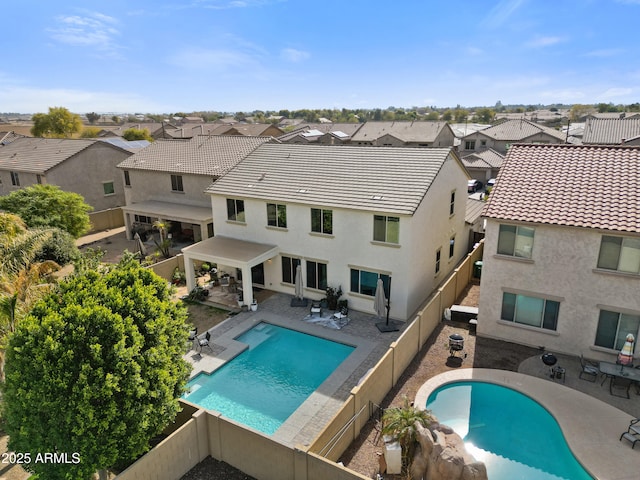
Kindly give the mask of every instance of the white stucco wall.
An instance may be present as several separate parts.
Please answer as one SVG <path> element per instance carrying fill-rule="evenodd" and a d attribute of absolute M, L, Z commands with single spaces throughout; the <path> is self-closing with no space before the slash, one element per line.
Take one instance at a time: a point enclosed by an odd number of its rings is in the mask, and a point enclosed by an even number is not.
<path fill-rule="evenodd" d="M 520 261 L 507 257 L 496 255 L 499 223 L 489 218 L 487 224 L 481 283 L 478 334 L 502 339 L 532 346 L 544 346 L 548 350 L 576 355 L 583 353 L 587 356 L 611 361 L 618 352 L 594 346 L 600 308 L 640 314 L 640 276 L 609 273 L 596 269 L 602 233 L 611 234 L 590 229 L 536 225 L 531 261 Z M 502 295 L 505 291 L 561 301 L 556 332 L 527 327 L 500 320 Z"/>
<path fill-rule="evenodd" d="M 182 176 L 184 192 L 172 192 L 171 187 L 171 173 L 129 169 L 130 187 L 124 187 L 126 205 L 151 200 L 207 207 L 210 206 L 210 198 L 204 191 L 214 180 L 209 176 L 201 175 L 179 174 Z M 124 169 L 119 169 L 119 177 L 124 185 Z"/>

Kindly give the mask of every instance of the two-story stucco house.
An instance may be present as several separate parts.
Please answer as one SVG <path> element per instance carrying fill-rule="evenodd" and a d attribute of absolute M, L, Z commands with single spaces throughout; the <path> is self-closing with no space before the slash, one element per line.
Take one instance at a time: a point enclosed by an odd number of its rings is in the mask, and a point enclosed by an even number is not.
<path fill-rule="evenodd" d="M 98 211 L 120 206 L 124 204 L 124 190 L 121 173 L 117 168 L 118 164 L 133 154 L 129 150 L 100 140 L 80 139 L 62 139 L 22 137 L 14 140 L 0 148 L 0 195 L 6 195 L 18 189 L 37 184 L 50 184 L 58 186 L 63 190 L 80 194 L 88 204 Z"/>
<path fill-rule="evenodd" d="M 508 120 L 488 128 L 471 133 L 462 138 L 459 149 L 462 156 L 465 156 L 473 151 L 476 152 L 490 148 L 504 155 L 514 143 L 522 143 L 558 144 L 566 142 L 566 134 L 552 128 L 544 126 L 528 120 L 522 119 L 517 120 Z"/>
<path fill-rule="evenodd" d="M 213 236 L 214 227 L 209 195 L 204 193 L 210 184 L 222 176 L 259 145 L 274 140 L 268 137 L 198 135 L 190 139 L 178 140 L 158 140 L 148 147 L 126 159 L 118 165 L 124 187 L 126 204 L 123 208 L 127 238 L 131 239 L 135 230 L 151 229 L 151 225 L 157 220 L 168 221 L 171 225 L 171 234 L 182 235 L 196 241 Z"/>
<path fill-rule="evenodd" d="M 252 286 L 293 294 L 296 266 L 301 265 L 304 281 L 305 297 L 314 299 L 324 298 L 326 287 L 341 287 L 351 309 L 372 313 L 377 280 L 381 277 L 388 292 L 390 287 L 390 318 L 406 321 L 467 253 L 465 222 L 466 187 L 468 175 L 452 148 L 400 148 L 270 144 L 263 144 L 207 189 L 216 223 L 216 236 L 183 250 L 188 283 L 193 277 L 193 262 L 198 260 L 216 263 L 219 269 L 233 274 L 240 273 L 245 303 L 252 300 Z"/>
<path fill-rule="evenodd" d="M 640 147 L 565 145 L 528 145 L 513 145 L 509 151 L 484 211 L 487 220 L 477 334 L 527 345 L 544 347 L 549 350 L 610 360 L 621 348 L 628 332 L 638 338 L 640 323 L 640 179 Z"/>

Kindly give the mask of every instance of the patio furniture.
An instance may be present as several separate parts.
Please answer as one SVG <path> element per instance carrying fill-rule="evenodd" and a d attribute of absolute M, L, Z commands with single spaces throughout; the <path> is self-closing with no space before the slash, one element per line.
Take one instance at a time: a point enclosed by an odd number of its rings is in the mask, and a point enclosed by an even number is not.
<path fill-rule="evenodd" d="M 580 357 L 581 371 L 578 378 L 594 382 L 600 374 L 600 371 L 597 364 L 589 360 L 585 359 L 581 353 Z"/>
<path fill-rule="evenodd" d="M 610 393 L 611 395 L 623 397 L 623 394 L 613 393 L 617 391 L 624 392 L 624 398 L 630 399 L 629 393 L 631 385 L 633 384 L 633 380 L 619 376 L 612 376 L 610 383 Z"/>
<path fill-rule="evenodd" d="M 210 345 L 210 340 L 211 336 L 210 332 L 206 332 L 205 337 L 198 340 L 198 344 L 199 350 L 201 353 L 203 347 L 206 347 L 213 352 L 213 350 L 211 346 Z"/>
<path fill-rule="evenodd" d="M 551 371 L 552 371 L 551 377 L 555 380 L 562 380 L 562 383 L 565 383 L 566 375 L 566 369 L 563 367 L 557 365 L 552 367 Z"/>
<path fill-rule="evenodd" d="M 610 394 L 615 395 L 613 392 L 614 386 L 616 390 L 626 390 L 626 398 L 629 398 L 629 391 L 632 384 L 640 382 L 640 369 L 638 369 L 608 362 L 599 362 L 599 368 L 600 372 L 605 375 L 602 386 L 608 377 L 610 380 Z M 611 385 L 612 382 L 615 385 Z M 618 379 L 621 381 L 616 381 Z"/>
<path fill-rule="evenodd" d="M 627 431 L 621 434 L 620 441 L 624 438 L 632 444 L 632 450 L 635 446 L 636 442 L 640 441 L 640 418 L 635 418 L 631 420 Z"/>
<path fill-rule="evenodd" d="M 197 334 L 198 330 L 196 326 L 195 328 L 189 331 L 189 335 L 188 339 L 192 346 L 193 346 L 195 341 L 197 337 Z"/>
<path fill-rule="evenodd" d="M 312 316 L 316 316 L 321 317 L 322 315 L 322 310 L 321 306 L 319 302 L 312 302 L 310 310 L 310 315 Z"/>

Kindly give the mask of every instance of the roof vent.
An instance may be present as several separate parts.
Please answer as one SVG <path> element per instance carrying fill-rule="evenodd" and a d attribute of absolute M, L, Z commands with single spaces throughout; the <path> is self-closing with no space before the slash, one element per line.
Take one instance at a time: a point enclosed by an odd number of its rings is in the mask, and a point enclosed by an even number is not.
<path fill-rule="evenodd" d="M 374 195 L 370 198 L 373 200 L 382 200 L 383 198 L 383 196 L 381 195 Z"/>
<path fill-rule="evenodd" d="M 298 189 L 297 192 L 300 193 L 306 193 L 309 191 L 306 189 Z"/>
<path fill-rule="evenodd" d="M 259 179 L 257 180 L 260 181 L 261 181 L 265 179 L 266 175 L 266 173 L 262 173 Z"/>

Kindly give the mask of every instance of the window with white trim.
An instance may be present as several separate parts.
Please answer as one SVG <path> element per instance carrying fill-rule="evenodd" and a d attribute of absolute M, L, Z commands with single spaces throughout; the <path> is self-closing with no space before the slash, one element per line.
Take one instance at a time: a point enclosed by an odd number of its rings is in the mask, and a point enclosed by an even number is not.
<path fill-rule="evenodd" d="M 268 226 L 283 228 L 287 227 L 286 209 L 286 205 L 267 203 L 267 214 Z"/>
<path fill-rule="evenodd" d="M 315 261 L 307 260 L 306 263 L 306 272 L 307 282 L 306 287 L 321 290 L 326 290 L 328 285 L 327 280 L 327 264 Z"/>
<path fill-rule="evenodd" d="M 332 234 L 332 210 L 321 209 L 311 208 L 311 231 L 313 232 L 327 234 Z"/>
<path fill-rule="evenodd" d="M 558 301 L 512 293 L 504 292 L 502 302 L 501 319 L 524 325 L 555 331 L 557 327 L 560 303 Z"/>
<path fill-rule="evenodd" d="M 386 274 L 351 268 L 350 272 L 350 290 L 351 292 L 374 297 L 378 279 L 382 279 L 386 297 L 389 298 L 390 294 L 390 276 Z"/>
<path fill-rule="evenodd" d="M 171 188 L 173 192 L 184 192 L 183 183 L 183 179 L 181 175 L 171 175 Z"/>
<path fill-rule="evenodd" d="M 454 215 L 455 211 L 455 200 L 456 192 L 454 191 L 452 191 L 450 195 L 449 212 L 449 216 Z"/>
<path fill-rule="evenodd" d="M 435 274 L 438 274 L 440 270 L 441 256 L 441 249 L 438 249 L 436 252 L 435 263 Z"/>
<path fill-rule="evenodd" d="M 130 173 L 128 170 L 124 170 L 123 172 L 124 176 L 124 183 L 126 187 L 130 187 L 131 185 L 130 177 Z"/>
<path fill-rule="evenodd" d="M 535 228 L 511 225 L 500 225 L 499 232 L 497 254 L 530 259 L 532 255 L 532 251 L 534 238 Z"/>
<path fill-rule="evenodd" d="M 399 242 L 399 217 L 395 217 L 378 215 L 374 215 L 374 226 L 373 239 L 374 241 L 398 244 Z"/>
<path fill-rule="evenodd" d="M 640 238 L 626 237 L 620 237 L 603 235 L 601 242 L 597 267 L 603 269 L 612 270 L 627 273 L 640 274 Z"/>
<path fill-rule="evenodd" d="M 297 266 L 301 264 L 301 259 L 297 258 L 285 256 L 281 256 L 282 266 L 282 282 L 285 283 L 294 284 L 295 280 L 295 275 Z"/>
<path fill-rule="evenodd" d="M 621 350 L 629 333 L 633 334 L 635 338 L 638 338 L 638 332 L 640 328 L 640 314 L 630 314 L 605 310 L 600 310 L 596 336 L 594 345 L 618 351 Z M 636 342 L 634 342 L 634 350 Z"/>
<path fill-rule="evenodd" d="M 449 243 L 449 259 L 453 258 L 455 250 L 455 235 L 451 237 Z"/>
<path fill-rule="evenodd" d="M 105 196 L 112 195 L 115 193 L 114 184 L 113 180 L 110 182 L 103 182 L 103 191 Z"/>
<path fill-rule="evenodd" d="M 245 221 L 245 208 L 243 200 L 226 198 L 227 210 L 227 217 L 229 221 L 241 222 L 244 223 Z"/>
<path fill-rule="evenodd" d="M 20 181 L 18 172 L 15 172 L 11 171 L 10 174 L 11 178 L 11 182 L 13 186 L 20 186 Z"/>

